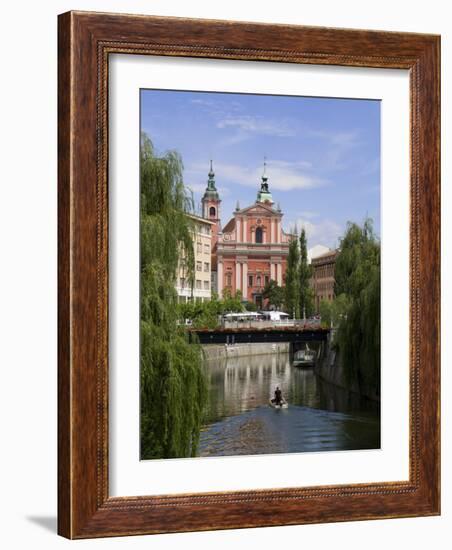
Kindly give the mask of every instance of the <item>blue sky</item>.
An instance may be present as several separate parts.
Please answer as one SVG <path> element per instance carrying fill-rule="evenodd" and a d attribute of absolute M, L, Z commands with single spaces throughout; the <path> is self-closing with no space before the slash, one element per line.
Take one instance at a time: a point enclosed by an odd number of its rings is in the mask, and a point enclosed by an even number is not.
<path fill-rule="evenodd" d="M 210 158 L 213 162 L 217 186 L 222 200 L 221 209 L 222 225 L 227 225 L 238 200 L 242 208 L 255 202 L 262 176 L 264 156 L 267 160 L 267 177 L 274 201 L 279 203 L 284 214 L 283 226 L 287 231 L 295 225 L 306 228 L 309 248 L 319 244 L 331 247 L 337 246 L 339 237 L 343 234 L 347 221 L 362 222 L 366 215 L 372 217 L 377 234 L 380 230 L 380 101 L 364 100 L 202 92 L 152 90 L 141 90 L 141 129 L 147 133 L 159 153 L 174 149 L 181 154 L 184 166 L 184 182 L 194 193 L 195 201 L 199 203 L 206 186 Z"/>

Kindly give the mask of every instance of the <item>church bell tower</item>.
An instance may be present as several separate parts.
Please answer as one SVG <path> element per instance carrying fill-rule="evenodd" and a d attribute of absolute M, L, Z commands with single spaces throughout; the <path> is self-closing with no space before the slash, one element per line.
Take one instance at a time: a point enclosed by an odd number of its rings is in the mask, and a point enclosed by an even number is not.
<path fill-rule="evenodd" d="M 218 238 L 218 234 L 221 230 L 220 209 L 220 205 L 221 201 L 215 184 L 215 177 L 211 159 L 210 164 L 210 170 L 208 174 L 208 180 L 206 189 L 202 199 L 202 209 L 203 217 L 215 223 L 212 227 L 212 250 L 215 246 Z"/>

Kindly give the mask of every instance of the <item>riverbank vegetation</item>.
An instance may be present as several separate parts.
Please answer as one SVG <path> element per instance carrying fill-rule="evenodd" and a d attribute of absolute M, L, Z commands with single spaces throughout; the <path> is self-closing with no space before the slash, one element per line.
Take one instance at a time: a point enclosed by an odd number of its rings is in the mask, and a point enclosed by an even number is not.
<path fill-rule="evenodd" d="M 141 459 L 195 456 L 198 442 L 203 412 L 207 398 L 206 382 L 203 374 L 201 347 L 197 344 L 190 344 L 186 329 L 178 323 L 179 312 L 175 287 L 178 262 L 183 254 L 192 281 L 194 270 L 194 256 L 192 236 L 193 227 L 187 214 L 193 211 L 192 199 L 186 192 L 182 179 L 182 162 L 177 152 L 170 152 L 158 157 L 149 138 L 143 133 L 141 142 L 140 161 L 140 190 L 141 194 L 140 243 L 141 260 L 140 273 L 141 296 L 140 307 L 140 413 Z"/>
<path fill-rule="evenodd" d="M 226 289 L 223 293 L 223 299 L 220 299 L 217 294 L 213 294 L 211 299 L 207 302 L 201 302 L 193 301 L 179 304 L 178 309 L 180 322 L 184 322 L 189 319 L 194 328 L 206 328 L 211 329 L 215 328 L 220 324 L 219 320 L 220 316 L 227 313 L 240 312 L 245 310 L 244 304 L 242 304 L 242 296 L 239 290 L 234 296 Z"/>
<path fill-rule="evenodd" d="M 380 243 L 374 232 L 372 220 L 366 219 L 362 227 L 354 223 L 349 223 L 345 234 L 340 243 L 340 252 L 336 260 L 335 273 L 335 290 L 336 298 L 330 310 L 334 323 L 338 326 L 335 344 L 339 351 L 347 384 L 358 388 L 360 393 L 377 397 L 380 395 L 380 253 Z"/>

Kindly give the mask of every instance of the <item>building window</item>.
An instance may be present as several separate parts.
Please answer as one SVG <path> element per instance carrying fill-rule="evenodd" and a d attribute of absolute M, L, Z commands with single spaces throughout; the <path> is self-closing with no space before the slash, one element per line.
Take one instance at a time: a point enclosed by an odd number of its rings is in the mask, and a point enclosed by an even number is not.
<path fill-rule="evenodd" d="M 258 243 L 262 243 L 263 241 L 263 231 L 261 227 L 259 227 L 256 229 L 255 236 L 255 242 Z"/>
<path fill-rule="evenodd" d="M 261 285 L 261 277 L 259 276 L 257 276 L 257 287 L 260 287 Z"/>
<path fill-rule="evenodd" d="M 231 285 L 232 280 L 232 276 L 231 273 L 227 273 L 226 276 L 226 286 L 230 287 Z"/>
<path fill-rule="evenodd" d="M 265 284 L 266 286 L 269 282 L 269 277 L 267 274 L 265 277 Z"/>
<path fill-rule="evenodd" d="M 202 244 L 201 242 L 197 242 L 197 251 L 198 255 L 200 253 L 202 253 Z"/>
<path fill-rule="evenodd" d="M 216 214 L 216 210 L 215 207 L 211 206 L 209 210 L 209 213 L 210 217 L 215 218 Z"/>
<path fill-rule="evenodd" d="M 204 290 L 209 290 L 209 281 L 204 281 Z"/>
<path fill-rule="evenodd" d="M 204 262 L 204 272 L 209 272 L 210 264 L 208 262 Z"/>
<path fill-rule="evenodd" d="M 210 252 L 210 244 L 204 244 L 204 252 L 207 254 L 211 253 Z"/>
<path fill-rule="evenodd" d="M 180 285 L 181 289 L 184 289 L 185 287 L 185 278 L 180 278 Z"/>
<path fill-rule="evenodd" d="M 198 271 L 202 271 L 202 263 L 201 261 L 197 261 L 196 264 L 196 270 Z"/>
<path fill-rule="evenodd" d="M 200 280 L 196 280 L 196 289 L 202 289 L 202 281 Z"/>
<path fill-rule="evenodd" d="M 251 288 L 253 285 L 253 277 L 254 276 L 250 275 L 248 280 L 248 284 Z"/>

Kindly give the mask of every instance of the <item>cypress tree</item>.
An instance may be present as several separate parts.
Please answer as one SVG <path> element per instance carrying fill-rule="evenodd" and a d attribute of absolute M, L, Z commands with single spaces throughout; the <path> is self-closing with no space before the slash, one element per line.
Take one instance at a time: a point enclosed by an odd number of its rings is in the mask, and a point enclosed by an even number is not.
<path fill-rule="evenodd" d="M 292 240 L 290 241 L 287 262 L 285 288 L 285 305 L 288 313 L 296 318 L 300 318 L 300 297 L 299 274 L 300 255 L 299 250 L 298 236 L 296 228 L 295 228 Z"/>
<path fill-rule="evenodd" d="M 308 262 L 307 251 L 307 242 L 305 230 L 306 229 L 302 228 L 299 241 L 300 241 L 300 255 L 299 278 L 300 313 L 301 316 L 306 315 L 308 318 L 313 312 L 314 307 L 313 298 L 313 292 L 310 286 L 310 281 L 312 274 L 312 269 Z"/>

